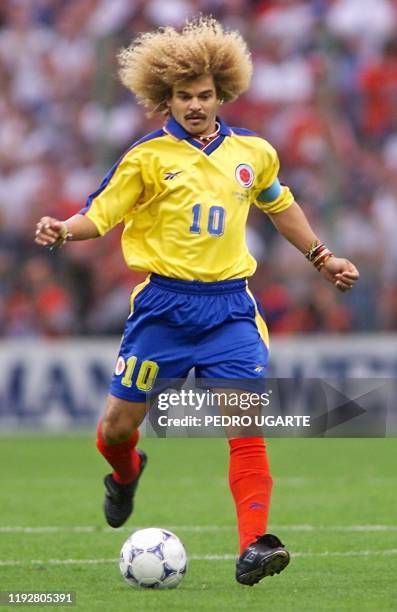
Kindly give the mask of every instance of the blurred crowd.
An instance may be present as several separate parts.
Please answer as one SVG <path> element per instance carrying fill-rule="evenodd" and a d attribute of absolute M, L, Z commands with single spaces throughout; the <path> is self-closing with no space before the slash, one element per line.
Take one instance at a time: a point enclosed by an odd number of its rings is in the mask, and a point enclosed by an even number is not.
<path fill-rule="evenodd" d="M 125 268 L 120 251 L 118 228 L 102 240 L 70 244 L 52 254 L 33 245 L 35 222 L 45 213 L 62 219 L 81 209 L 88 194 L 96 189 L 104 173 L 133 141 L 162 124 L 161 118 L 149 118 L 117 81 L 115 57 L 119 48 L 129 43 L 138 33 L 164 25 L 181 26 L 186 19 L 201 12 L 219 18 L 227 27 L 239 29 L 251 48 L 255 67 L 251 90 L 234 104 L 223 106 L 223 115 L 230 125 L 241 125 L 257 132 L 275 145 L 282 162 L 280 179 L 290 187 L 320 236 L 336 253 L 348 257 L 360 267 L 361 279 L 354 291 L 343 296 L 328 285 L 294 248 L 277 234 L 266 216 L 254 208 L 247 233 L 250 247 L 259 264 L 251 285 L 265 309 L 272 334 L 323 332 L 338 333 L 397 329 L 397 42 L 397 0 L 29 0 L 1 0 L 0 9 L 0 331 L 2 336 L 53 336 L 120 333 L 127 314 L 129 293 L 141 276 Z"/>

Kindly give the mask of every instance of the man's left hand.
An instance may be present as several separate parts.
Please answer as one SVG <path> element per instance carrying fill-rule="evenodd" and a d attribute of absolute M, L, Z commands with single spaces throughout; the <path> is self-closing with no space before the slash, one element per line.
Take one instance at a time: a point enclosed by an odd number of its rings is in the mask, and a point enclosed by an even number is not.
<path fill-rule="evenodd" d="M 340 291 L 344 292 L 352 288 L 359 277 L 359 273 L 356 267 L 347 259 L 332 256 L 327 260 L 321 269 L 321 272 L 325 278 L 336 286 Z"/>

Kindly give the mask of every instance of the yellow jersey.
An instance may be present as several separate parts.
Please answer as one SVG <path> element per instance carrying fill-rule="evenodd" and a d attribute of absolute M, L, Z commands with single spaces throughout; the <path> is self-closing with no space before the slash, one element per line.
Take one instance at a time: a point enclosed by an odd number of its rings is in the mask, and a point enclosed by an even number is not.
<path fill-rule="evenodd" d="M 127 265 L 134 270 L 152 272 L 167 277 L 208 282 L 249 277 L 255 272 L 256 264 L 246 245 L 245 229 L 250 206 L 254 204 L 267 213 L 276 213 L 287 209 L 294 200 L 289 189 L 278 182 L 279 161 L 274 148 L 265 140 L 250 131 L 240 128 L 231 128 L 218 118 L 218 133 L 209 143 L 192 137 L 171 115 L 163 128 L 144 137 L 133 145 L 118 161 L 106 176 L 97 191 L 89 196 L 86 206 L 81 210 L 96 226 L 100 235 L 104 235 L 117 224 L 123 222 L 122 249 Z"/>

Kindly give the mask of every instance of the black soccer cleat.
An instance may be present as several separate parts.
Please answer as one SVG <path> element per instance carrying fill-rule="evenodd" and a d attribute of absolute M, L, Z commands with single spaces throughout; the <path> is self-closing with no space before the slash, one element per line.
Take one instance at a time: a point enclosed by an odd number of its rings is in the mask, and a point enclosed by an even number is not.
<path fill-rule="evenodd" d="M 139 474 L 133 482 L 126 484 L 120 484 L 114 481 L 112 474 L 105 475 L 104 482 L 106 490 L 104 504 L 104 513 L 108 524 L 112 527 L 117 528 L 124 524 L 133 511 L 134 503 L 134 497 L 140 477 L 144 469 L 147 462 L 147 454 L 138 448 L 137 451 L 141 458 L 141 464 Z"/>
<path fill-rule="evenodd" d="M 278 537 L 270 534 L 266 534 L 258 537 L 256 541 L 247 547 L 239 558 L 236 565 L 236 580 L 242 584 L 252 586 L 265 577 L 280 573 L 288 564 L 290 560 L 290 555 Z"/>

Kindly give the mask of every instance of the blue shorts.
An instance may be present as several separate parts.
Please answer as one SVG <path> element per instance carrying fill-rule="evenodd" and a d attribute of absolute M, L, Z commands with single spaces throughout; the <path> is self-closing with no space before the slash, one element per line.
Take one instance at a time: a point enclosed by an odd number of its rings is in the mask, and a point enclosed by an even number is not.
<path fill-rule="evenodd" d="M 228 381 L 223 386 L 231 386 L 230 380 L 237 382 L 232 386 L 248 389 L 244 381 L 263 380 L 266 374 L 268 359 L 268 339 L 267 328 L 256 302 L 249 290 L 245 279 L 214 282 L 188 281 L 168 278 L 151 274 L 144 282 L 136 287 L 131 296 L 131 311 L 126 323 L 115 370 L 110 387 L 110 393 L 116 397 L 135 402 L 144 402 L 148 392 L 159 391 L 162 379 L 185 379 L 191 369 L 195 369 L 196 378 L 216 381 L 219 388 L 219 380 Z"/>

